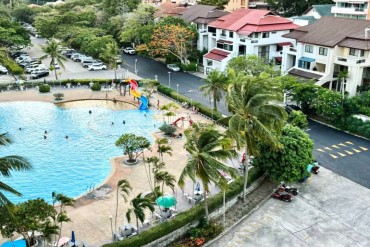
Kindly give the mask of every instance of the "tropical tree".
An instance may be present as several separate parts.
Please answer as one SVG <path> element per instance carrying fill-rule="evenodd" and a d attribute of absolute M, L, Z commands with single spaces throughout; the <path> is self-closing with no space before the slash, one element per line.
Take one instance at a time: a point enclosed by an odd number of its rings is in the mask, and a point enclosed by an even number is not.
<path fill-rule="evenodd" d="M 307 117 L 303 112 L 299 110 L 297 111 L 294 110 L 289 114 L 288 119 L 288 123 L 299 128 L 303 130 L 306 130 L 308 125 Z"/>
<path fill-rule="evenodd" d="M 168 155 L 172 156 L 172 152 L 171 151 L 173 150 L 171 146 L 167 145 L 165 145 L 169 143 L 169 140 L 166 138 L 159 138 L 155 140 L 158 146 L 157 152 L 159 153 L 159 158 L 160 156 L 162 163 L 163 161 L 163 154 L 170 154 Z"/>
<path fill-rule="evenodd" d="M 12 171 L 27 171 L 31 169 L 32 167 L 28 160 L 22 157 L 14 155 L 12 155 L 8 156 L 0 157 L 0 175 L 4 177 L 10 177 Z M 5 192 L 10 193 L 17 196 L 22 196 L 22 194 L 13 188 L 3 182 L 0 181 L 0 206 L 6 205 L 8 204 L 12 204 L 11 201 L 1 192 Z M 12 142 L 8 134 L 6 133 L 2 133 L 4 134 L 0 134 L 0 146 L 7 146 L 11 144 Z"/>
<path fill-rule="evenodd" d="M 275 91 L 266 85 L 257 77 L 247 76 L 240 74 L 231 78 L 231 84 L 229 85 L 226 99 L 229 111 L 233 113 L 229 120 L 229 127 L 228 131 L 230 135 L 235 141 L 239 150 L 243 148 L 246 158 L 243 165 L 244 167 L 245 175 L 243 190 L 243 200 L 245 200 L 246 190 L 248 179 L 248 170 L 250 155 L 257 156 L 258 152 L 258 142 L 275 146 L 280 145 L 274 134 L 280 133 L 286 118 L 286 113 L 283 108 L 270 102 L 279 98 Z"/>
<path fill-rule="evenodd" d="M 217 183 L 220 179 L 222 177 L 221 172 L 227 172 L 233 177 L 235 177 L 235 170 L 221 162 L 237 156 L 235 150 L 224 148 L 231 145 L 225 145 L 232 141 L 219 132 L 211 125 L 204 125 L 199 123 L 195 123 L 185 131 L 185 136 L 187 137 L 187 141 L 184 146 L 186 150 L 189 154 L 189 158 L 185 167 L 180 175 L 178 183 L 181 188 L 184 188 L 186 177 L 189 177 L 194 183 L 197 177 L 200 179 L 204 189 L 203 190 L 204 204 L 206 215 L 206 220 L 209 224 L 207 193 L 209 193 L 209 184 L 212 182 Z"/>
<path fill-rule="evenodd" d="M 59 227 L 51 222 L 48 218 L 42 225 L 41 227 L 42 237 L 44 240 L 44 247 L 48 244 L 47 243 L 51 241 L 53 235 L 57 235 L 59 232 Z"/>
<path fill-rule="evenodd" d="M 115 146 L 123 148 L 124 155 L 128 155 L 129 159 L 128 161 L 131 162 L 136 162 L 137 159 L 139 155 L 141 155 L 144 151 L 144 150 L 149 148 L 150 147 L 150 143 L 146 138 L 141 136 L 137 136 L 133 134 L 124 134 L 116 141 Z"/>
<path fill-rule="evenodd" d="M 200 90 L 203 91 L 205 96 L 209 96 L 213 101 L 213 108 L 216 112 L 217 110 L 217 103 L 218 101 L 219 103 L 222 98 L 222 94 L 226 89 L 228 83 L 227 76 L 223 73 L 217 70 L 212 70 L 208 75 L 206 79 L 202 79 L 202 81 L 206 83 L 206 84 L 200 87 Z"/>
<path fill-rule="evenodd" d="M 165 185 L 171 189 L 174 193 L 175 184 L 176 180 L 175 176 L 171 174 L 166 171 L 160 171 L 155 174 L 155 178 L 158 183 L 162 183 L 161 190 L 161 194 L 164 195 L 164 185 Z"/>
<path fill-rule="evenodd" d="M 52 216 L 55 225 L 60 224 L 59 229 L 59 233 L 57 243 L 60 240 L 62 231 L 63 223 L 66 222 L 71 222 L 71 219 L 67 216 L 66 207 L 69 206 L 74 206 L 75 200 L 72 198 L 68 197 L 61 193 L 52 192 L 52 195 L 53 207 L 57 204 L 59 204 L 59 212 L 54 212 L 56 213 Z"/>
<path fill-rule="evenodd" d="M 59 64 L 61 68 L 65 69 L 63 62 L 64 61 L 68 60 L 61 54 L 60 45 L 56 40 L 52 39 L 53 40 L 49 40 L 46 42 L 46 46 L 43 46 L 41 47 L 43 51 L 46 54 L 41 57 L 40 56 L 40 60 L 43 60 L 50 56 L 51 59 L 50 64 L 50 70 L 54 70 L 56 80 L 58 80 L 57 72 L 55 67 L 55 63 L 57 63 Z"/>
<path fill-rule="evenodd" d="M 131 222 L 131 216 L 133 213 L 136 218 L 137 228 L 138 234 L 139 232 L 139 220 L 143 223 L 145 219 L 145 214 L 144 210 L 147 209 L 148 209 L 152 212 L 154 212 L 155 209 L 151 201 L 147 198 L 142 198 L 140 193 L 133 199 L 131 201 L 132 208 L 129 208 L 126 214 L 126 217 L 129 223 Z"/>
<path fill-rule="evenodd" d="M 108 62 L 109 67 L 113 68 L 114 70 L 114 78 L 117 79 L 117 70 L 118 68 L 117 59 L 119 56 L 120 52 L 116 42 L 114 40 L 106 45 L 106 48 L 100 56 L 103 60 L 103 61 Z"/>
<path fill-rule="evenodd" d="M 229 62 L 227 66 L 228 70 L 232 69 L 233 70 L 238 72 L 242 72 L 248 75 L 257 76 L 258 76 L 262 73 L 266 73 L 270 75 L 271 76 L 275 76 L 280 75 L 280 71 L 275 71 L 271 65 L 267 63 L 266 63 L 265 59 L 259 57 L 255 55 L 248 55 L 246 56 L 241 56 L 234 58 Z"/>
<path fill-rule="evenodd" d="M 223 7 L 229 3 L 229 0 L 199 0 L 201 1 L 197 1 L 197 4 L 207 5 L 216 6 L 220 9 L 224 9 L 226 7 Z"/>
<path fill-rule="evenodd" d="M 175 111 L 181 107 L 177 104 L 173 102 L 170 102 L 170 103 L 163 105 L 160 107 L 160 110 L 165 112 L 164 115 L 168 117 L 168 123 L 170 122 L 170 118 L 173 116 L 176 116 L 176 112 Z"/>
<path fill-rule="evenodd" d="M 127 202 L 127 198 L 131 191 L 132 191 L 132 187 L 129 182 L 125 179 L 121 179 L 123 180 L 119 180 L 117 184 L 116 199 L 116 204 L 115 221 L 115 227 L 114 229 L 116 230 L 117 217 L 118 213 L 118 197 L 119 191 L 121 191 L 121 195 L 126 203 Z"/>

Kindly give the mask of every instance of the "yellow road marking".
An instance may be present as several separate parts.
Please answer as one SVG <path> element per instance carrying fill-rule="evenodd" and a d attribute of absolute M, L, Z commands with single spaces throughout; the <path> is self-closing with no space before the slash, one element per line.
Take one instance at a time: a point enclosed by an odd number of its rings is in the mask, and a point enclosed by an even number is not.
<path fill-rule="evenodd" d="M 347 141 L 346 143 L 351 145 L 355 145 L 351 142 Z"/>
<path fill-rule="evenodd" d="M 368 149 L 364 147 L 360 146 L 359 146 L 362 150 L 367 151 Z"/>
<path fill-rule="evenodd" d="M 341 143 L 337 144 L 341 146 L 347 146 L 345 144 Z"/>
<path fill-rule="evenodd" d="M 332 154 L 330 154 L 331 157 L 335 159 L 339 158 L 338 157 Z"/>
<path fill-rule="evenodd" d="M 325 151 L 321 149 L 317 149 L 317 151 L 324 152 L 325 152 Z"/>
<path fill-rule="evenodd" d="M 351 155 L 354 154 L 352 152 L 345 150 L 344 149 L 345 152 Z"/>
<path fill-rule="evenodd" d="M 332 147 L 340 149 L 339 148 L 339 147 L 335 145 L 332 145 Z"/>
<path fill-rule="evenodd" d="M 362 151 L 352 148 L 352 151 L 353 149 L 356 153 L 360 153 Z"/>
<path fill-rule="evenodd" d="M 326 147 L 323 149 L 332 150 L 331 148 L 327 147 Z"/>
<path fill-rule="evenodd" d="M 343 157 L 347 155 L 344 154 L 339 152 L 337 152 L 339 155 Z"/>

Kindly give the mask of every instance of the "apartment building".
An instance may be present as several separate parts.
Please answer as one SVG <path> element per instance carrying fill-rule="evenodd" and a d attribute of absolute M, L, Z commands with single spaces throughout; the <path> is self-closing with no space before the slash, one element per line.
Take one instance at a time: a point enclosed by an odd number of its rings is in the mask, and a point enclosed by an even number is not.
<path fill-rule="evenodd" d="M 243 8 L 245 9 L 249 8 L 250 9 L 263 9 L 268 10 L 269 8 L 269 7 L 265 0 L 229 0 L 229 3 L 225 6 L 225 10 L 231 12 L 235 10 Z"/>
<path fill-rule="evenodd" d="M 335 7 L 334 5 L 331 10 L 332 14 L 336 17 L 350 18 L 355 19 L 370 19 L 370 17 L 369 0 L 334 0 L 332 1 L 335 3 Z"/>
<path fill-rule="evenodd" d="M 204 73 L 207 74 L 212 70 L 224 71 L 229 61 L 235 57 L 253 54 L 265 59 L 268 61 L 273 60 L 278 64 L 282 62 L 282 50 L 283 46 L 288 46 L 295 45 L 295 40 L 290 38 L 283 37 L 283 35 L 288 33 L 293 29 L 299 27 L 290 20 L 273 14 L 271 11 L 263 10 L 239 9 L 212 22 L 208 23 L 208 45 L 209 51 L 203 58 Z"/>
<path fill-rule="evenodd" d="M 298 28 L 283 36 L 294 40 L 295 47 L 283 47 L 282 70 L 283 74 L 289 74 L 300 78 L 313 80 L 318 85 L 341 92 L 347 91 L 351 97 L 355 95 L 359 86 L 370 85 L 370 21 L 346 18 L 324 17 L 312 24 Z M 338 78 L 341 71 L 348 71 L 348 77 L 344 79 Z"/>

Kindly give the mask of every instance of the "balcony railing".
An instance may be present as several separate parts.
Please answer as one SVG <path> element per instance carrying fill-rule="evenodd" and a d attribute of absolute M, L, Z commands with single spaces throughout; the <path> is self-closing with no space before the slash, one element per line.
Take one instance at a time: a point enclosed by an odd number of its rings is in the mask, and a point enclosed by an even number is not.
<path fill-rule="evenodd" d="M 348 57 L 347 58 L 345 57 L 338 56 L 337 59 L 338 62 L 342 62 L 359 64 L 366 63 L 366 58 L 362 58 Z"/>

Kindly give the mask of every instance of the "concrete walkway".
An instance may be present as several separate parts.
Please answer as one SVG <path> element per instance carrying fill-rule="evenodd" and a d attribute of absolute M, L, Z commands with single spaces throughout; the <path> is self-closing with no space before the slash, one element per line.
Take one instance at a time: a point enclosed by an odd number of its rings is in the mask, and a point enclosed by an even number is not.
<path fill-rule="evenodd" d="M 325 247 L 352 246 L 370 246 L 370 190 L 330 171 L 322 168 L 319 175 L 313 175 L 306 183 L 297 185 L 300 191 L 298 196 L 294 198 L 291 203 L 282 202 L 271 198 L 249 217 L 242 221 L 232 229 L 222 238 L 210 245 L 214 247 L 277 246 L 281 247 L 288 246 L 321 246 Z"/>

